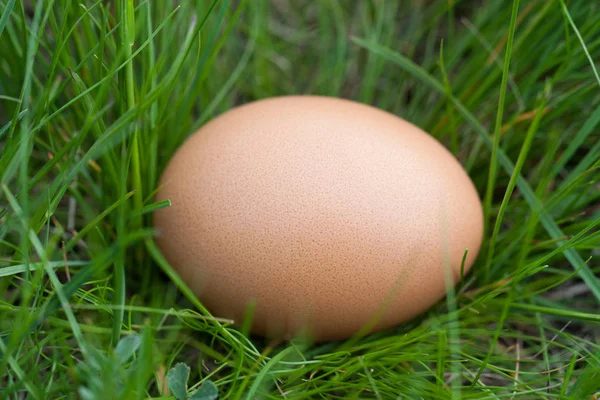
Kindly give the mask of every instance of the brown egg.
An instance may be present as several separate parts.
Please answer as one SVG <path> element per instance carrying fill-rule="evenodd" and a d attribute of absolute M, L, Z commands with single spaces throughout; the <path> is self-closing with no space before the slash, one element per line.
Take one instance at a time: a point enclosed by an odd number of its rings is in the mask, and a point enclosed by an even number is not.
<path fill-rule="evenodd" d="M 464 251 L 469 249 L 464 272 L 469 270 L 481 246 L 483 223 L 481 204 L 474 186 L 456 159 L 436 140 L 412 124 L 373 107 L 346 100 L 314 96 L 293 96 L 261 100 L 231 110 L 207 123 L 178 150 L 163 174 L 158 200 L 170 199 L 173 206 L 156 212 L 154 222 L 159 231 L 158 244 L 166 258 L 214 316 L 231 318 L 241 324 L 248 303 L 256 304 L 252 332 L 265 336 L 290 336 L 304 330 L 318 340 L 341 339 L 352 335 L 371 322 L 370 331 L 391 327 L 419 315 L 446 295 L 445 276 L 457 283 Z"/>

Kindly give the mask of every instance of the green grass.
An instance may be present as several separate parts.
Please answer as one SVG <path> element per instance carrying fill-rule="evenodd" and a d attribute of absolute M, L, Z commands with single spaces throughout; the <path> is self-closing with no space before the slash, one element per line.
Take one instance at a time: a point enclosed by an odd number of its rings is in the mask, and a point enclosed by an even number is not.
<path fill-rule="evenodd" d="M 210 1 L 0 1 L 0 399 L 78 398 L 91 399 L 178 398 L 233 398 L 343 399 L 362 398 L 389 399 L 588 399 L 600 391 L 600 269 L 594 257 L 600 255 L 600 78 L 600 6 L 589 0 L 457 1 L 230 0 Z M 299 341 L 270 343 L 247 335 L 209 314 L 172 270 L 154 245 L 151 212 L 170 204 L 153 202 L 158 178 L 170 157 L 187 136 L 208 120 L 238 104 L 268 96 L 309 93 L 349 98 L 383 108 L 415 123 L 443 142 L 465 166 L 485 203 L 486 235 L 477 263 L 457 288 L 422 317 L 394 329 L 343 342 L 309 344 Z"/>

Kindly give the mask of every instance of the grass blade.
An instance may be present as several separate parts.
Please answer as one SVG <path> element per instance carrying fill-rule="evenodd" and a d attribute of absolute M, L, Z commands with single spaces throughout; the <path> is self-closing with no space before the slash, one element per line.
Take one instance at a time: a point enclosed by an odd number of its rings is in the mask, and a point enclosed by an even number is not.
<path fill-rule="evenodd" d="M 559 0 L 564 14 L 579 40 L 592 69 L 597 82 L 600 86 L 600 76 L 596 68 L 594 61 L 589 52 L 584 40 L 581 35 L 577 27 L 574 22 L 568 9 L 563 0 Z"/>
<path fill-rule="evenodd" d="M 1 37 L 5 27 L 8 22 L 9 19 L 13 10 L 16 0 L 9 0 L 8 2 L 2 11 L 2 16 L 0 19 L 0 37 Z"/>
<path fill-rule="evenodd" d="M 495 187 L 498 157 L 497 153 L 500 145 L 501 131 L 505 102 L 508 81 L 510 70 L 510 64 L 512 52 L 512 48 L 516 26 L 519 6 L 519 0 L 514 0 L 513 3 L 505 55 L 500 91 L 493 140 L 487 184 L 483 205 L 485 226 L 489 228 L 490 220 L 490 212 L 493 194 Z M 484 283 L 487 283 L 489 279 L 489 265 L 486 265 L 484 272 Z M 489 230 L 486 227 L 485 231 Z"/>
<path fill-rule="evenodd" d="M 517 179 L 520 175 L 522 167 L 525 163 L 535 135 L 537 132 L 549 94 L 549 87 L 544 94 L 539 106 L 535 117 L 527 132 L 518 158 L 500 206 L 489 243 L 489 249 L 487 253 L 485 268 L 486 277 L 491 267 L 497 239 L 506 209 L 516 185 Z M 487 282 L 486 278 L 483 282 Z"/>

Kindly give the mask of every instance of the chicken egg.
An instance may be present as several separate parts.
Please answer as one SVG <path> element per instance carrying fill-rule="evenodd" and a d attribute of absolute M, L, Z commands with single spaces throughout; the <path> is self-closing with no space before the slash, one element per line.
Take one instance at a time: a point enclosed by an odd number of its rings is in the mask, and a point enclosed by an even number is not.
<path fill-rule="evenodd" d="M 155 212 L 154 223 L 158 231 L 157 243 L 164 256 L 212 314 L 241 323 L 248 304 L 255 304 L 252 332 L 263 336 L 290 337 L 303 331 L 318 340 L 344 339 L 364 329 L 371 332 L 394 326 L 421 314 L 446 295 L 447 283 L 457 284 L 466 248 L 465 274 L 474 262 L 482 241 L 483 219 L 481 203 L 475 187 L 455 157 L 435 139 L 411 123 L 380 109 L 348 100 L 316 96 L 286 96 L 261 100 L 239 106 L 213 119 L 191 136 L 172 157 L 161 179 L 157 200 L 170 199 L 172 206 Z"/>

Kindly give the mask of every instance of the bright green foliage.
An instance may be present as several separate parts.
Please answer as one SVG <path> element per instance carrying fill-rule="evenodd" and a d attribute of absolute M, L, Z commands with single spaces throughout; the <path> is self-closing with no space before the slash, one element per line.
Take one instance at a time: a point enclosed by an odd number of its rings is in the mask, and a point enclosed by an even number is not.
<path fill-rule="evenodd" d="M 0 398 L 165 399 L 265 398 L 312 399 L 441 399 L 562 398 L 581 400 L 600 392 L 600 268 L 594 257 L 600 255 L 600 80 L 600 10 L 596 1 L 582 0 L 461 0 L 254 0 L 150 1 L 0 0 Z M 486 235 L 477 263 L 455 290 L 420 318 L 394 329 L 337 343 L 271 342 L 249 337 L 207 312 L 164 259 L 153 242 L 152 212 L 170 204 L 153 200 L 162 169 L 187 136 L 211 118 L 236 105 L 264 97 L 300 93 L 338 96 L 372 104 L 417 124 L 445 144 L 467 169 L 486 205 Z"/>

